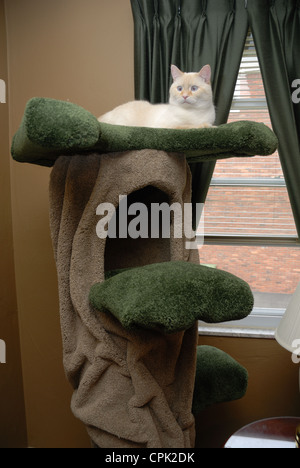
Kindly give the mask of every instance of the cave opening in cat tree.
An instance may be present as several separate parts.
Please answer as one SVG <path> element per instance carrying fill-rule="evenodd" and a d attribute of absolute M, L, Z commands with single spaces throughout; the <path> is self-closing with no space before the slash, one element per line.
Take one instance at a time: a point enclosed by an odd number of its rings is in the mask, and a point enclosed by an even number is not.
<path fill-rule="evenodd" d="M 146 236 L 133 238 L 128 234 L 122 238 L 120 235 L 120 206 L 124 199 L 121 202 L 117 207 L 114 215 L 115 219 L 111 219 L 108 228 L 108 234 L 110 231 L 110 224 L 115 222 L 114 231 L 115 237 L 107 235 L 104 259 L 104 265 L 105 272 L 122 268 L 141 266 L 171 260 L 170 245 L 170 238 L 164 238 L 162 235 L 163 220 L 162 219 L 163 213 L 160 213 L 160 222 L 155 227 L 160 229 L 156 232 L 154 238 L 152 234 L 151 215 L 152 204 L 160 205 L 165 204 L 170 205 L 170 198 L 165 191 L 153 185 L 148 185 L 140 189 L 134 191 L 127 196 L 126 207 L 130 207 L 134 204 L 142 204 L 148 213 L 147 228 Z M 134 215 L 127 214 L 127 229 L 134 218 Z M 172 233 L 173 217 L 170 212 L 170 233 Z"/>

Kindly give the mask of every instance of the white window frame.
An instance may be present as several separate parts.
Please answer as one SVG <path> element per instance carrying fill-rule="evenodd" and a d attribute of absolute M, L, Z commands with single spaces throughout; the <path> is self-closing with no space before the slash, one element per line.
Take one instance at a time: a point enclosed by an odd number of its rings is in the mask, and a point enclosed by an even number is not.
<path fill-rule="evenodd" d="M 244 319 L 236 321 L 226 322 L 218 324 L 209 324 L 199 321 L 198 331 L 200 335 L 226 336 L 275 339 L 275 331 L 279 324 L 281 319 L 285 312 L 286 308 L 259 308 L 255 307 L 249 316 Z M 228 236 L 224 235 L 212 236 L 210 234 L 207 238 L 209 243 L 217 244 L 234 245 L 238 244 L 249 245 L 253 243 L 257 243 L 261 245 L 270 245 L 287 246 L 299 244 L 299 239 L 292 236 L 288 236 L 284 238 L 279 236 Z M 240 185 L 245 186 L 286 186 L 285 181 L 276 179 L 230 179 L 212 178 L 211 185 L 218 186 L 236 186 Z M 237 82 L 236 89 L 231 108 L 231 112 L 253 109 L 262 110 L 268 110 L 266 98 L 255 97 L 250 99 L 237 97 L 239 90 L 239 82 Z M 259 65 L 257 57 L 252 61 Z"/>
<path fill-rule="evenodd" d="M 275 332 L 286 309 L 271 309 L 255 308 L 247 318 L 240 320 L 217 324 L 209 324 L 199 321 L 198 326 L 198 334 L 207 336 L 222 336 L 241 337 L 252 338 L 275 339 Z"/>
<path fill-rule="evenodd" d="M 198 335 L 215 336 L 240 337 L 252 338 L 275 339 L 275 332 L 287 308 L 268 308 L 254 307 L 251 313 L 245 318 L 240 320 L 209 324 L 201 321 L 198 324 Z M 214 245 L 250 245 L 254 244 L 258 245 L 279 246 L 295 246 L 294 240 L 289 238 L 247 237 L 236 236 L 235 238 L 222 236 L 223 237 L 211 237 L 209 241 L 204 241 Z"/>

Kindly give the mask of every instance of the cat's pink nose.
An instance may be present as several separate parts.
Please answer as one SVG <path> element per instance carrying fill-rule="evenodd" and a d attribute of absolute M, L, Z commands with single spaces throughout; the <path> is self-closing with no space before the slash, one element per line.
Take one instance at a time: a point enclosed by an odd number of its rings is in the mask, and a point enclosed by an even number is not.
<path fill-rule="evenodd" d="M 183 95 L 183 97 L 185 100 L 190 96 L 185 95 Z"/>

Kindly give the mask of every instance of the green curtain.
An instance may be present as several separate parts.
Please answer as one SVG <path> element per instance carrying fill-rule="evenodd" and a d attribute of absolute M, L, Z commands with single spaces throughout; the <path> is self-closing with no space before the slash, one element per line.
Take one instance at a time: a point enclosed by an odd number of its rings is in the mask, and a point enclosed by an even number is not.
<path fill-rule="evenodd" d="M 249 22 L 253 35 L 262 73 L 273 130 L 279 138 L 279 153 L 299 237 L 300 237 L 300 147 L 299 143 L 300 127 L 300 103 L 293 102 L 292 95 L 296 90 L 296 96 L 300 97 L 300 92 L 291 86 L 295 79 L 300 79 L 300 0 L 248 0 L 248 8 Z"/>
<path fill-rule="evenodd" d="M 216 125 L 222 124 L 227 121 L 248 28 L 247 11 L 245 7 L 245 0 L 131 0 L 134 22 L 135 66 L 135 98 L 148 100 L 153 103 L 167 102 L 169 88 L 171 83 L 170 70 L 170 65 L 175 64 L 185 72 L 198 71 L 206 64 L 210 64 L 212 69 L 212 83 L 216 108 Z M 193 205 L 204 202 L 206 197 L 213 172 L 216 163 L 199 163 L 190 165 L 193 177 L 192 196 Z"/>

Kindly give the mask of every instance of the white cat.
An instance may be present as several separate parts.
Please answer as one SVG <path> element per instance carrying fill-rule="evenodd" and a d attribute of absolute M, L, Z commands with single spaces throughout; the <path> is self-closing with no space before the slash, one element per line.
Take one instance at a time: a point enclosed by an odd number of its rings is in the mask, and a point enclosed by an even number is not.
<path fill-rule="evenodd" d="M 215 110 L 213 102 L 212 88 L 210 83 L 211 75 L 211 69 L 209 65 L 204 66 L 199 73 L 185 73 L 181 71 L 173 64 L 171 70 L 172 76 L 174 81 L 170 88 L 169 104 L 151 104 L 146 101 L 132 101 L 117 107 L 111 111 L 99 117 L 98 121 L 116 125 L 136 126 L 162 128 L 175 128 L 179 129 L 211 127 L 215 120 Z"/>

